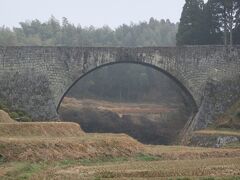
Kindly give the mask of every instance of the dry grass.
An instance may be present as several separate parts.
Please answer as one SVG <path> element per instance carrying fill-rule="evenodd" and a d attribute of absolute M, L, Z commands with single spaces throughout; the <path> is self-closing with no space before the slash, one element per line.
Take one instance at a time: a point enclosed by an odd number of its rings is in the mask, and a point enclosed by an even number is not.
<path fill-rule="evenodd" d="M 89 106 L 94 107 L 100 110 L 108 110 L 114 112 L 118 114 L 136 114 L 134 113 L 140 114 L 138 113 L 147 114 L 149 113 L 152 114 L 167 113 L 175 110 L 175 109 L 160 105 L 156 104 L 149 104 L 143 103 L 145 104 L 137 103 L 116 103 L 107 101 L 99 100 L 83 99 L 85 100 L 78 100 L 74 98 L 65 97 L 61 105 L 63 109 L 64 108 L 78 108 L 85 107 Z"/>
<path fill-rule="evenodd" d="M 75 136 L 79 136 L 84 135 L 84 133 L 81 129 L 79 125 L 76 123 L 55 122 L 54 122 L 36 122 L 32 123 L 0 123 L 0 137 L 24 137 L 26 138 L 35 136 L 50 137 L 62 137 Z"/>
<path fill-rule="evenodd" d="M 41 137 L 37 136 L 29 138 L 21 137 L 0 137 L 0 153 L 9 163 L 0 164 L 0 177 L 7 179 L 32 179 L 36 180 L 45 179 L 102 179 L 106 178 L 117 179 L 136 179 L 140 178 L 145 179 L 158 179 L 170 177 L 174 179 L 180 177 L 188 177 L 191 179 L 196 179 L 200 177 L 240 177 L 240 148 L 225 148 L 221 149 L 178 146 L 155 146 L 151 145 L 145 146 L 126 135 L 122 134 L 85 134 L 84 136 L 76 137 Z"/>
<path fill-rule="evenodd" d="M 16 122 L 16 121 L 10 118 L 9 114 L 2 110 L 0 110 L 0 123 L 12 123 Z"/>
<path fill-rule="evenodd" d="M 173 179 L 187 177 L 191 179 L 197 179 L 203 177 L 225 177 L 229 179 L 231 177 L 240 177 L 240 148 L 221 148 L 217 149 L 213 148 L 188 147 L 182 146 L 162 146 L 144 145 L 124 134 L 84 134 L 79 125 L 74 123 L 54 123 L 0 123 L 0 179 L 31 179 L 35 180 L 50 179 L 145 179 L 162 179 L 171 178 Z M 219 134 L 220 132 L 205 130 L 207 131 L 196 132 L 208 135 L 211 134 Z M 239 136 L 239 132 L 231 132 L 225 131 L 223 135 L 238 134 Z"/>
<path fill-rule="evenodd" d="M 223 149 L 199 148 L 176 146 L 147 146 L 145 150 L 140 153 L 124 156 L 106 156 L 106 154 L 101 154 L 101 156 L 90 156 L 77 160 L 67 160 L 67 156 L 64 154 L 64 161 L 32 163 L 32 164 L 25 162 L 8 163 L 3 166 L 0 166 L 0 171 L 5 172 L 1 174 L 6 177 L 17 177 L 16 179 L 27 176 L 31 179 L 37 180 L 44 179 L 106 179 L 142 179 L 162 179 L 171 178 L 173 179 L 187 177 L 190 179 L 198 179 L 202 177 L 218 177 L 230 179 L 230 177 L 240 177 L 240 149 Z M 99 138 L 95 133 L 87 140 L 93 143 L 90 139 L 99 140 Z M 108 138 L 115 135 L 111 135 L 111 134 L 101 138 Z M 94 152 L 98 149 L 101 151 L 98 147 Z M 107 152 L 111 154 L 114 152 Z M 127 139 L 123 139 L 125 142 Z M 114 144 L 108 144 L 112 146 Z M 101 149 L 105 151 L 107 149 Z"/>
<path fill-rule="evenodd" d="M 239 136 L 240 138 L 240 130 L 206 130 L 208 129 L 204 130 L 196 131 L 195 130 L 194 135 L 211 136 L 222 136 L 220 135 L 225 136 Z"/>
<path fill-rule="evenodd" d="M 202 177 L 225 177 L 240 176 L 240 158 L 219 158 L 217 159 L 191 160 L 182 160 L 150 161 L 133 161 L 110 163 L 105 163 L 88 166 L 81 165 L 65 168 L 56 168 L 48 171 L 41 175 L 37 175 L 39 179 L 47 178 L 52 179 L 99 179 L 103 178 L 118 179 L 125 179 L 140 178 L 145 179 L 154 178 L 158 179 L 163 178 L 167 178 L 188 177 L 192 179 L 196 179 Z"/>
<path fill-rule="evenodd" d="M 150 145 L 152 146 L 145 146 L 144 153 L 159 157 L 163 160 L 192 160 L 201 159 L 216 158 L 220 158 L 229 157 L 227 158 L 234 157 L 240 157 L 240 148 L 218 148 L 220 149 L 214 148 L 205 148 L 197 147 L 177 146 L 154 146 Z"/>
<path fill-rule="evenodd" d="M 79 137 L 64 137 L 56 138 L 42 137 L 22 138 L 16 137 L 4 138 L 0 138 L 0 154 L 4 157 L 6 161 L 30 161 L 34 162 L 41 161 L 52 161 L 68 159 L 75 159 L 88 158 L 102 156 L 118 157 L 119 156 L 130 156 L 141 151 L 142 151 L 143 146 L 135 140 L 126 135 L 119 135 L 93 134 L 89 134 Z"/>

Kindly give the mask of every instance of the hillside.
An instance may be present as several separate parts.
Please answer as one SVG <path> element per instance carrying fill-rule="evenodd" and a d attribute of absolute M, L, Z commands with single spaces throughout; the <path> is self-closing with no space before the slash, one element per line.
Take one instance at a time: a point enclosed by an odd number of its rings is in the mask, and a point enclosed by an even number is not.
<path fill-rule="evenodd" d="M 101 178 L 121 179 L 154 178 L 158 179 L 170 177 L 174 178 L 180 178 L 187 177 L 191 179 L 214 177 L 238 178 L 240 173 L 239 162 L 240 164 L 240 151 L 239 147 L 229 148 L 204 148 L 177 146 L 164 146 L 144 145 L 132 138 L 124 134 L 92 134 L 84 133 L 78 124 L 69 122 L 50 122 L 46 123 L 40 122 L 32 123 L 17 123 L 10 119 L 6 120 L 0 124 L 0 179 L 30 179 L 34 180 L 51 179 L 103 179 Z M 120 114 L 127 111 L 120 112 L 120 109 L 114 109 Z M 8 118 L 7 114 L 3 113 Z"/>
<path fill-rule="evenodd" d="M 174 179 L 184 178 L 191 179 L 212 178 L 220 178 L 235 179 L 240 177 L 240 170 L 239 166 L 240 160 L 240 146 L 237 144 L 225 146 L 224 148 L 206 148 L 196 147 L 144 145 L 125 134 L 107 134 L 87 133 L 83 132 L 79 124 L 68 122 L 17 122 L 10 118 L 6 112 L 0 110 L 0 179 L 30 179 L 34 180 L 51 179 L 102 179 L 106 178 L 117 179 L 136 179 L 140 178 L 165 179 L 170 177 Z M 146 104 L 137 105 L 121 103 L 121 105 L 102 101 L 94 101 L 90 100 L 80 101 L 73 99 L 66 99 L 64 106 L 68 107 L 70 102 L 71 107 L 79 108 L 82 105 L 90 105 L 103 111 L 111 111 L 115 113 L 120 117 L 129 114 L 133 115 L 137 113 L 161 113 L 172 112 L 174 109 L 158 106 L 160 105 Z M 204 130 L 195 132 L 195 135 L 209 138 L 215 136 L 240 136 L 240 131 Z"/>
<path fill-rule="evenodd" d="M 44 160 L 53 161 L 66 159 L 73 159 L 103 156 L 128 156 L 136 153 L 143 148 L 140 143 L 128 136 L 123 134 L 113 135 L 101 134 L 87 134 L 83 132 L 79 124 L 70 122 L 16 122 L 9 117 L 7 113 L 1 112 L 6 116 L 1 120 L 5 123 L 0 123 L 0 165 L 2 162 L 17 161 L 46 161 Z"/>

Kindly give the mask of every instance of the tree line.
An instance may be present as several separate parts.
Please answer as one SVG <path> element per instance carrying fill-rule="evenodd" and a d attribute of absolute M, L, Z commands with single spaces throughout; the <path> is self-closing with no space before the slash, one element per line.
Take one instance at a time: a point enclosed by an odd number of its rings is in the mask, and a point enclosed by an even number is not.
<path fill-rule="evenodd" d="M 135 102 L 142 101 L 152 102 L 159 103 L 157 102 L 167 103 L 171 102 L 173 103 L 177 103 L 183 100 L 182 91 L 180 87 L 172 80 L 168 77 L 162 73 L 150 67 L 142 65 L 129 63 L 124 63 L 122 64 L 116 64 L 103 67 L 92 72 L 85 76 L 76 83 L 68 93 L 67 96 L 74 97 L 79 99 L 84 98 L 101 99 L 115 101 Z"/>
<path fill-rule="evenodd" d="M 25 45 L 30 46 L 34 45 L 45 46 L 126 46 L 130 47 L 143 46 L 166 46 L 185 45 L 224 44 L 227 45 L 240 44 L 240 0 L 208 0 L 205 4 L 203 0 L 185 0 L 185 4 L 181 16 L 180 23 L 173 23 L 168 20 L 159 20 L 152 18 L 147 22 L 132 23 L 129 25 L 123 24 L 115 29 L 105 26 L 98 28 L 93 26 L 87 27 L 77 26 L 69 22 L 67 18 L 63 17 L 61 22 L 53 16 L 46 22 L 41 22 L 36 19 L 31 21 L 19 22 L 20 27 L 9 28 L 4 26 L 0 27 L 0 45 L 5 46 L 21 46 Z"/>
<path fill-rule="evenodd" d="M 176 37 L 178 45 L 182 45 L 209 44 L 222 44 L 227 45 L 240 44 L 240 0 L 210 0 L 206 3 L 202 0 L 186 0 L 182 13 L 179 26 L 178 32 Z"/>
<path fill-rule="evenodd" d="M 132 23 L 129 25 L 124 24 L 120 26 L 115 29 L 105 26 L 99 28 L 93 27 L 95 26 L 85 27 L 77 26 L 69 22 L 67 18 L 63 17 L 61 22 L 52 16 L 47 22 L 41 22 L 37 19 L 32 21 L 20 22 L 20 27 L 15 27 L 11 29 L 4 26 L 0 27 L 0 45 L 5 46 L 22 46 L 24 45 L 33 46 L 37 45 L 42 46 L 107 46 L 127 46 L 131 47 L 136 46 L 174 46 L 176 43 L 176 35 L 178 27 L 178 24 L 173 23 L 168 20 L 159 20 L 152 18 L 147 22 Z"/>

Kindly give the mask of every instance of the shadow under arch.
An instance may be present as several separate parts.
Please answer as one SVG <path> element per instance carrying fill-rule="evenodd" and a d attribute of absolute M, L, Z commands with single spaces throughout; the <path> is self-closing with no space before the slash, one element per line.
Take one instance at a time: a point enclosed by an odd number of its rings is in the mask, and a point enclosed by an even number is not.
<path fill-rule="evenodd" d="M 164 74 L 176 83 L 181 90 L 185 93 L 189 103 L 190 103 L 191 109 L 192 107 L 192 112 L 193 114 L 197 114 L 198 110 L 198 107 L 196 102 L 194 98 L 187 88 L 176 78 L 168 72 L 154 65 L 147 63 L 143 62 L 125 61 L 118 61 L 116 62 L 112 62 L 101 65 L 98 66 L 90 70 L 82 75 L 74 81 L 72 85 L 68 88 L 62 96 L 58 104 L 57 109 L 57 113 L 58 113 L 60 106 L 63 100 L 66 95 L 75 84 L 83 78 L 92 72 L 103 67 L 108 66 L 114 65 L 117 64 L 137 64 L 149 67 L 158 71 Z"/>

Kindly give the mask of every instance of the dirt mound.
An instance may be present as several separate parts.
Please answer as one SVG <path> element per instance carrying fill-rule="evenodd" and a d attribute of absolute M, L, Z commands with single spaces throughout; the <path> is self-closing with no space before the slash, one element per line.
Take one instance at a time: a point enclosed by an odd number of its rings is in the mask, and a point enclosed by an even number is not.
<path fill-rule="evenodd" d="M 28 138 L 33 137 L 74 137 L 83 135 L 84 133 L 81 129 L 79 124 L 75 123 L 65 122 L 35 122 L 33 123 L 0 123 L 0 137 L 24 137 Z"/>
<path fill-rule="evenodd" d="M 48 161 L 78 159 L 84 158 L 107 157 L 115 157 L 130 156 L 140 152 L 143 148 L 143 145 L 126 135 L 122 134 L 87 134 L 84 136 L 79 137 L 45 138 L 37 138 L 39 137 L 31 138 L 0 138 L 0 153 L 6 161 L 29 161 L 33 162 L 40 161 Z"/>
<path fill-rule="evenodd" d="M 11 116 L 10 118 L 9 114 L 2 110 L 0 110 L 0 123 L 12 123 L 17 122 L 15 120 L 11 119 Z"/>

